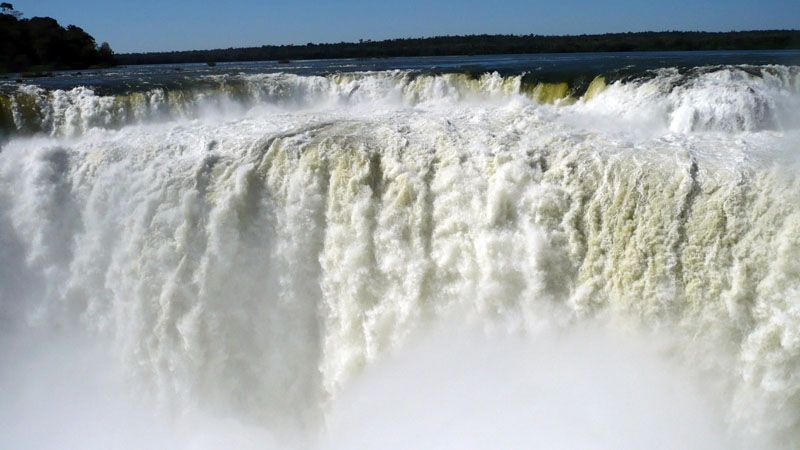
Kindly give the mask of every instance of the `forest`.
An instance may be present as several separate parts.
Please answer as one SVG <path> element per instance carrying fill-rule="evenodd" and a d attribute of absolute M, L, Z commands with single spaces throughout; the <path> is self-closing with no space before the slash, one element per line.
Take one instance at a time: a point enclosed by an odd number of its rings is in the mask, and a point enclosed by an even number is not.
<path fill-rule="evenodd" d="M 378 41 L 362 40 L 355 42 L 323 43 L 309 43 L 301 45 L 265 45 L 257 47 L 142 53 L 115 54 L 108 43 L 97 44 L 94 38 L 78 26 L 70 25 L 63 27 L 51 17 L 35 17 L 27 19 L 9 3 L 0 3 L 0 72 L 12 72 L 45 73 L 53 70 L 107 67 L 120 64 L 210 63 L 240 61 L 352 58 L 373 58 L 460 55 L 544 53 L 656 51 L 726 50 L 800 49 L 800 30 L 778 30 L 711 32 L 676 31 L 611 33 L 606 34 L 549 36 L 532 34 L 526 35 L 473 35 L 391 39 Z"/>
<path fill-rule="evenodd" d="M 54 19 L 49 17 L 35 17 L 28 19 L 22 18 L 22 13 L 14 9 L 11 3 L 0 3 L 0 72 L 27 72 L 31 75 L 42 74 L 53 70 L 68 69 L 80 69 L 113 66 L 116 62 L 114 53 L 108 43 L 97 44 L 94 38 L 78 26 L 70 25 L 63 27 Z"/>
<path fill-rule="evenodd" d="M 302 45 L 265 45 L 260 47 L 122 54 L 116 56 L 121 64 L 154 64 L 276 60 L 347 58 L 364 58 L 499 54 L 597 52 L 658 51 L 723 50 L 800 49 L 800 30 L 767 30 L 762 31 L 710 32 L 667 31 L 663 32 L 638 32 L 591 35 L 544 36 L 535 34 L 525 35 L 474 35 L 395 39 L 378 41 L 364 40 L 357 42 L 323 43 L 310 43 Z"/>

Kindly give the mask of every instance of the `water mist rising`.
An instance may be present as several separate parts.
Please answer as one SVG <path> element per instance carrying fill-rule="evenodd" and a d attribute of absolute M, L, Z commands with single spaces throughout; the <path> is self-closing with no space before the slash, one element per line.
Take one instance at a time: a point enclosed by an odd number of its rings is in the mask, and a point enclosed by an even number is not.
<path fill-rule="evenodd" d="M 796 175 L 800 76 L 795 68 L 775 66 L 757 70 L 727 67 L 691 72 L 664 69 L 647 78 L 607 83 L 598 78 L 580 97 L 553 85 L 526 88 L 520 76 L 417 75 L 399 72 L 309 77 L 281 75 L 239 77 L 210 92 L 162 93 L 161 100 L 98 96 L 88 91 L 22 92 L 11 106 L 13 131 L 0 152 L 0 323 L 8 325 L 2 349 L 0 444 L 12 447 L 182 448 L 389 447 L 677 448 L 795 447 L 800 440 L 800 212 L 800 183 Z M 438 328 L 478 331 L 429 332 Z M 42 433 L 32 431 L 39 416 Z"/>

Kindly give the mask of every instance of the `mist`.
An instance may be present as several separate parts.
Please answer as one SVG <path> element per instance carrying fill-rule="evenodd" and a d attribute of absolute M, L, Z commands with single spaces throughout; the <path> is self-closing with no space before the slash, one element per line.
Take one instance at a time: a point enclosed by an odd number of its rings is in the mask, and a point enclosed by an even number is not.
<path fill-rule="evenodd" d="M 800 311 L 797 307 L 800 273 L 800 185 L 795 166 L 784 163 L 796 149 L 797 132 L 785 106 L 796 103 L 799 74 L 795 67 L 770 66 L 753 73 L 734 67 L 659 71 L 646 78 L 615 82 L 590 95 L 542 103 L 526 94 L 522 75 L 392 72 L 225 75 L 205 90 L 164 89 L 100 96 L 83 87 L 67 91 L 21 86 L 12 117 L 34 117 L 39 134 L 13 136 L 0 153 L 0 449 L 316 449 L 389 448 L 795 449 L 800 439 Z M 567 92 L 540 82 L 538 92 Z"/>
<path fill-rule="evenodd" d="M 440 331 L 427 337 L 372 369 L 342 395 L 333 411 L 330 432 L 324 449 L 382 449 L 435 448 L 487 449 L 506 448 L 547 449 L 737 449 L 729 439 L 721 412 L 704 393 L 700 381 L 644 341 L 635 342 L 597 327 L 581 327 L 570 331 L 535 336 L 487 335 L 476 330 Z"/>
<path fill-rule="evenodd" d="M 284 430 L 271 430 L 268 424 L 255 424 L 233 414 L 220 414 L 199 408 L 168 412 L 135 393 L 135 385 L 127 380 L 117 360 L 100 346 L 85 339 L 49 336 L 3 337 L 0 357 L 0 447 L 18 449 L 255 449 L 298 448 L 323 450 L 437 448 L 484 449 L 509 448 L 544 449 L 739 449 L 725 423 L 723 410 L 703 383 L 709 383 L 669 356 L 667 341 L 614 331 L 594 324 L 531 335 L 482 330 L 454 325 L 416 334 L 406 346 L 384 357 L 359 376 L 327 406 L 326 423 L 304 435 L 288 436 Z"/>

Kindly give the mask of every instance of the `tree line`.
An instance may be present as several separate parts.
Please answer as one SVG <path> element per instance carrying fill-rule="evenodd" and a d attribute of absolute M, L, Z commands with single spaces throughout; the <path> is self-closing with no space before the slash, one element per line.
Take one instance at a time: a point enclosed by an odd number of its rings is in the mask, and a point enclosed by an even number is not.
<path fill-rule="evenodd" d="M 459 55 L 543 53 L 600 52 L 659 51 L 790 49 L 800 49 L 800 30 L 766 30 L 762 31 L 717 32 L 692 32 L 680 31 L 615 33 L 592 35 L 546 36 L 536 35 L 480 35 L 446 36 L 335 43 L 310 43 L 303 45 L 266 45 L 258 47 L 125 54 L 117 55 L 121 64 L 155 64 L 307 59 L 405 57 Z"/>
<path fill-rule="evenodd" d="M 0 72 L 43 72 L 62 69 L 83 69 L 93 67 L 107 67 L 115 64 L 115 55 L 108 43 L 104 42 L 98 46 L 94 38 L 78 26 L 70 25 L 64 28 L 55 19 L 48 17 L 35 17 L 28 19 L 22 18 L 22 13 L 14 9 L 12 3 L 0 3 Z"/>

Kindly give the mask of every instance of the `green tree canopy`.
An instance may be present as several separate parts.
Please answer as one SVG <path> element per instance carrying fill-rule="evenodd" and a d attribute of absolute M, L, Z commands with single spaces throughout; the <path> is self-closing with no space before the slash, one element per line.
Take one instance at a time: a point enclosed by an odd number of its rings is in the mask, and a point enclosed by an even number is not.
<path fill-rule="evenodd" d="M 14 9 L 13 4 L 0 2 L 0 72 L 33 70 L 37 71 L 61 69 L 81 69 L 96 66 L 107 66 L 115 64 L 114 54 L 108 44 L 98 47 L 94 38 L 78 26 L 70 25 L 64 28 L 55 19 L 48 17 L 35 17 L 28 19 L 21 18 L 22 14 Z"/>

